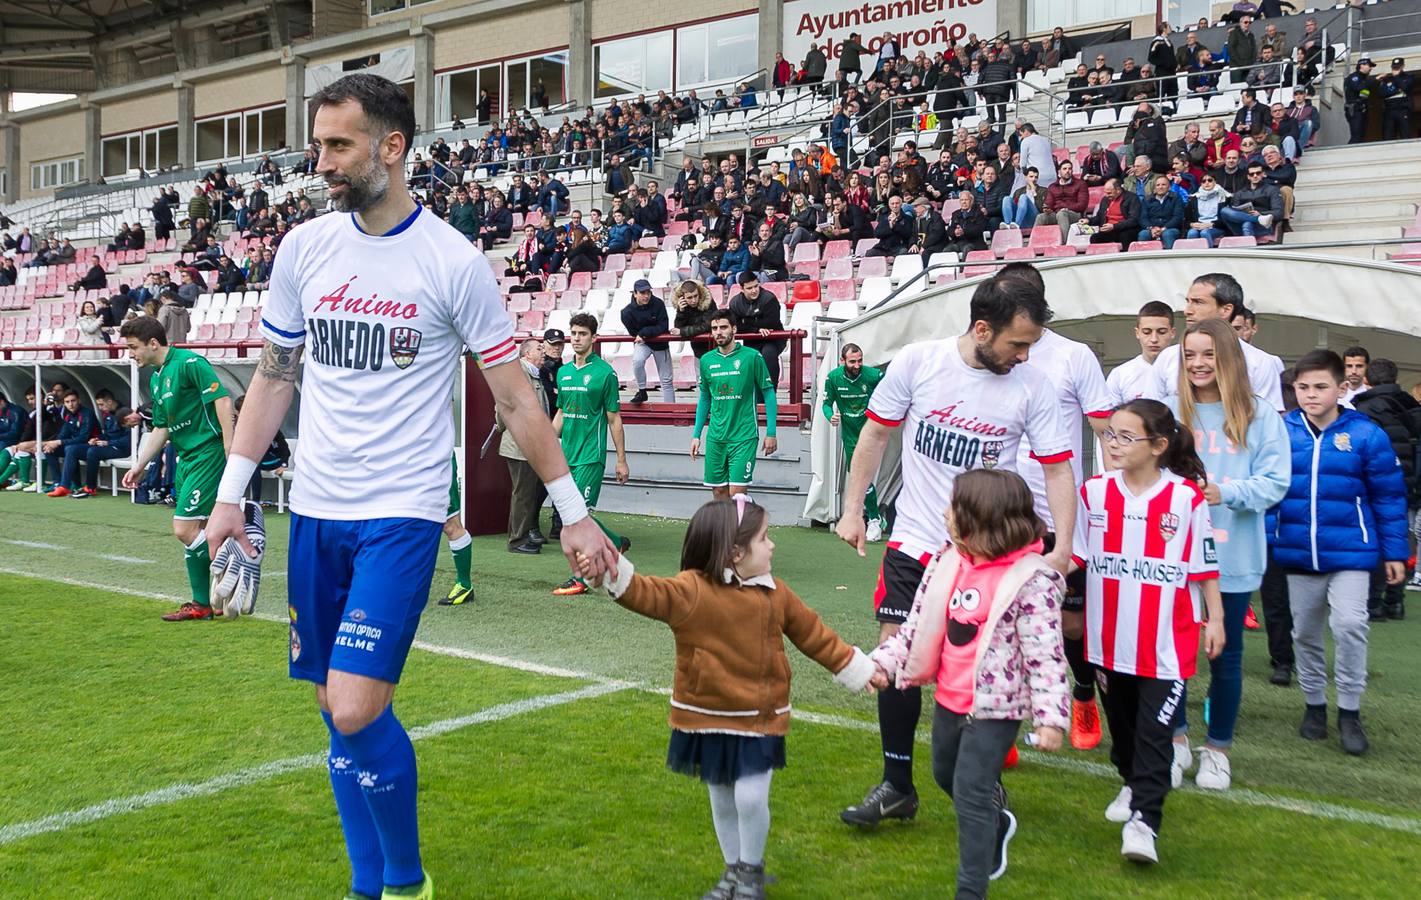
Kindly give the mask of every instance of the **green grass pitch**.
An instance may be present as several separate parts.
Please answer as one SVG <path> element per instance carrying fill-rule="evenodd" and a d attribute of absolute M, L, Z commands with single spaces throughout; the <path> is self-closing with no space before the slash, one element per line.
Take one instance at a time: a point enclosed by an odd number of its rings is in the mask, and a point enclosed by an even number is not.
<path fill-rule="evenodd" d="M 0 713 L 0 897 L 130 897 L 337 898 L 347 888 L 347 867 L 321 756 L 326 742 L 309 686 L 286 679 L 285 581 L 286 517 L 269 514 L 270 546 L 258 621 L 170 624 L 156 618 L 187 589 L 167 510 L 102 497 L 80 502 L 0 493 Z M 703 786 L 664 769 L 666 700 L 673 650 L 668 631 L 593 595 L 559 600 L 548 593 L 567 573 L 559 555 L 514 556 L 496 536 L 475 540 L 475 604 L 427 610 L 395 704 L 417 739 L 423 854 L 441 897 L 695 897 L 711 885 L 721 869 Z M 1006 877 L 992 885 L 993 897 L 1417 897 L 1416 855 L 1421 849 L 1421 673 L 1413 660 L 1421 625 L 1412 620 L 1374 627 L 1366 718 L 1374 749 L 1361 760 L 1296 737 L 1300 693 L 1270 686 L 1263 635 L 1246 635 L 1244 703 L 1233 760 L 1236 789 L 1223 797 L 1187 789 L 1170 795 L 1159 845 L 1162 864 L 1142 871 L 1119 859 L 1119 828 L 1101 814 L 1118 787 L 1103 747 L 1090 753 L 1023 754 L 1023 766 L 1005 777 L 1021 824 Z M 916 822 L 863 833 L 839 824 L 837 810 L 860 797 L 880 773 L 873 702 L 834 686 L 825 672 L 791 650 L 797 719 L 789 737 L 789 767 L 775 777 L 768 862 L 777 898 L 940 897 L 951 894 L 957 836 L 950 801 L 930 782 L 924 731 L 917 779 L 924 806 Z M 823 532 L 777 528 L 775 570 L 848 639 L 866 647 L 877 633 L 867 608 L 877 569 Z M 640 571 L 670 574 L 678 559 L 683 522 L 613 515 L 611 525 L 629 536 Z M 452 561 L 443 552 L 432 592 L 441 597 L 452 579 Z M 1206 675 L 1191 690 L 1191 720 L 1198 722 Z"/>

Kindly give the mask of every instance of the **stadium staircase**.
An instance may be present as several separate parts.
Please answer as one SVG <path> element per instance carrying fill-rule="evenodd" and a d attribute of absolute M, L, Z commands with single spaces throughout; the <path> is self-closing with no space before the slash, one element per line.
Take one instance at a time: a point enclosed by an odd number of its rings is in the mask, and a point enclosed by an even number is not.
<path fill-rule="evenodd" d="M 1286 243 L 1297 244 L 1328 241 L 1375 240 L 1403 237 L 1403 232 L 1417 223 L 1416 183 L 1421 182 L 1421 140 L 1326 147 L 1307 151 L 1298 169 L 1297 204 Z M 1373 258 L 1370 247 L 1338 248 L 1329 252 Z"/>

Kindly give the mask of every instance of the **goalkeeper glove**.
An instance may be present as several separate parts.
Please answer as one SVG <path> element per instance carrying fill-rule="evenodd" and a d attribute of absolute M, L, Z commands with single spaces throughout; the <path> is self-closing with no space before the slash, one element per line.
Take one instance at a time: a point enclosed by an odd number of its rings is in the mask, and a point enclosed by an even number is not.
<path fill-rule="evenodd" d="M 256 552 L 255 557 L 248 557 L 234 536 L 227 539 L 212 559 L 212 593 L 214 604 L 228 619 L 252 614 L 258 593 L 265 542 L 264 519 L 260 504 L 250 501 L 243 501 L 245 536 Z"/>

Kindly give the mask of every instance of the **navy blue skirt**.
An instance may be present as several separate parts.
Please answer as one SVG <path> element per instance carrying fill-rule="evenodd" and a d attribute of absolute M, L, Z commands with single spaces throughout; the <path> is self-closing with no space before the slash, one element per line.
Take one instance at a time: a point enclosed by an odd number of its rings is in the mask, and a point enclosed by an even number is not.
<path fill-rule="evenodd" d="M 672 729 L 666 764 L 672 771 L 691 776 L 697 776 L 707 784 L 730 785 L 743 776 L 760 774 L 773 769 L 785 768 L 785 740 L 784 736 L 746 735 L 719 733 L 696 733 Z"/>

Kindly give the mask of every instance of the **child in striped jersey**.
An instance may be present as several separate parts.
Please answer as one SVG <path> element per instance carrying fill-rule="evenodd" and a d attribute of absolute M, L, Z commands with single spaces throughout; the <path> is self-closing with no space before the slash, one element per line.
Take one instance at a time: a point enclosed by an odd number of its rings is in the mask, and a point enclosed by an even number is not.
<path fill-rule="evenodd" d="M 1126 784 L 1106 809 L 1106 819 L 1123 824 L 1121 854 L 1134 862 L 1157 863 L 1155 840 L 1160 827 L 1164 800 L 1171 787 L 1173 717 L 1184 696 L 1184 682 L 1195 673 L 1199 637 L 1200 593 L 1208 611 L 1203 643 L 1210 659 L 1217 657 L 1224 645 L 1223 610 L 1208 506 L 1200 486 L 1206 476 L 1189 430 L 1180 426 L 1163 402 L 1139 398 L 1116 408 L 1102 439 L 1113 470 L 1090 479 L 1081 487 L 1082 504 L 1077 516 L 1074 563 L 1087 573 L 1086 640 L 1088 660 L 1097 666 L 1112 743 L 1111 758 Z"/>

